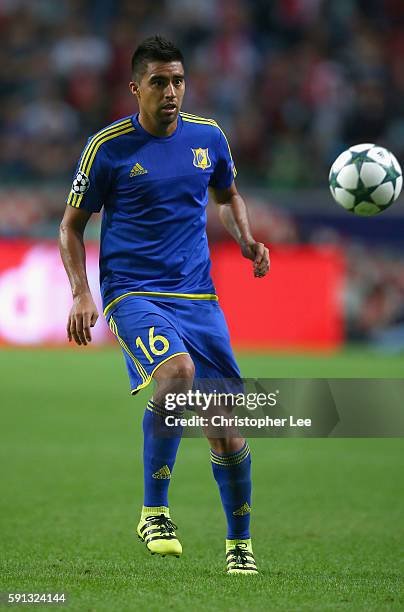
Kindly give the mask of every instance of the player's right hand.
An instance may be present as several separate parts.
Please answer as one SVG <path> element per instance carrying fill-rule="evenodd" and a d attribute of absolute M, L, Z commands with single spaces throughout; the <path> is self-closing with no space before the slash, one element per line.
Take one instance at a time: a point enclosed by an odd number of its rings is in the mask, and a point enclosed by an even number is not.
<path fill-rule="evenodd" d="M 86 345 L 92 341 L 90 328 L 94 326 L 98 318 L 98 311 L 90 292 L 75 296 L 73 303 L 68 319 L 67 326 L 67 335 L 70 343 L 72 339 L 79 345 Z"/>

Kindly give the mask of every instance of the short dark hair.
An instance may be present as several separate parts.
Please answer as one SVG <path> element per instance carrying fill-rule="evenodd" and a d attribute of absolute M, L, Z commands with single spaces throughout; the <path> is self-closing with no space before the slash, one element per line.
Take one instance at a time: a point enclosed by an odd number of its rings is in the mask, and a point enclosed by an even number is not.
<path fill-rule="evenodd" d="M 133 55 L 131 64 L 132 68 L 132 75 L 138 82 L 146 72 L 148 63 L 154 61 L 171 62 L 178 61 L 184 64 L 184 59 L 181 51 L 171 42 L 160 35 L 156 35 L 146 39 L 138 46 Z"/>

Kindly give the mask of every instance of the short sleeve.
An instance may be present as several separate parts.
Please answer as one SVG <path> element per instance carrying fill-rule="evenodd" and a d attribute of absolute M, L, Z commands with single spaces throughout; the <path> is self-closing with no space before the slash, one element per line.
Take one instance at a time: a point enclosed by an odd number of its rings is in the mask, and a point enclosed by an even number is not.
<path fill-rule="evenodd" d="M 99 212 L 104 204 L 109 189 L 110 179 L 110 167 L 103 147 L 97 147 L 94 143 L 94 138 L 90 138 L 85 147 L 76 168 L 71 188 L 66 200 L 67 205 L 77 208 L 81 208 L 91 212 Z"/>
<path fill-rule="evenodd" d="M 219 189 L 225 189 L 230 187 L 237 173 L 232 157 L 229 144 L 223 131 L 219 127 L 219 141 L 217 146 L 215 167 L 209 183 L 211 187 Z"/>

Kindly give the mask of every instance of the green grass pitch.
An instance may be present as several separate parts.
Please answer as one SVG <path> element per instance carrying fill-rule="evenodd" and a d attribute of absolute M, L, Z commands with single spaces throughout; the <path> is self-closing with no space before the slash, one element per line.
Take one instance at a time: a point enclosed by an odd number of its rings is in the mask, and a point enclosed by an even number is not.
<path fill-rule="evenodd" d="M 262 573 L 256 577 L 231 577 L 224 574 L 224 547 L 225 523 L 210 466 L 207 444 L 203 439 L 183 439 L 171 487 L 170 506 L 185 550 L 181 559 L 151 557 L 134 535 L 142 494 L 141 449 L 141 416 L 149 393 L 131 399 L 122 357 L 117 350 L 4 350 L 0 352 L 2 437 L 1 544 L 0 592 L 67 592 L 68 602 L 64 609 L 89 611 L 282 610 L 288 611 L 315 610 L 404 610 L 404 556 L 404 439 L 251 439 L 253 456 L 253 533 L 256 556 Z M 353 350 L 330 357 L 243 355 L 238 359 L 245 376 L 403 377 L 403 357 L 384 357 Z"/>

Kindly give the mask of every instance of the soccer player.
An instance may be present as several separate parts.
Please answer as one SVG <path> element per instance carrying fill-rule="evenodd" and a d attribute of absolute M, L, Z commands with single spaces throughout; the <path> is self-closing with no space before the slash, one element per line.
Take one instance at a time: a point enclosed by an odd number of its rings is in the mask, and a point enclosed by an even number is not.
<path fill-rule="evenodd" d="M 85 346 L 91 341 L 91 329 L 97 321 L 98 313 L 89 289 L 85 266 L 84 229 L 91 215 L 103 209 L 100 251 L 100 282 L 106 320 L 123 350 L 133 395 L 154 381 L 155 391 L 145 410 L 143 421 L 144 443 L 144 501 L 137 533 L 152 554 L 179 556 L 183 552 L 169 512 L 168 491 L 182 430 L 177 428 L 174 435 L 157 435 L 157 429 L 164 434 L 166 410 L 165 394 L 192 387 L 194 376 L 204 379 L 240 379 L 240 373 L 231 348 L 228 330 L 210 275 L 210 259 L 206 234 L 206 210 L 209 188 L 218 206 L 221 221 L 240 246 L 242 255 L 253 262 L 253 275 L 259 279 L 269 271 L 269 249 L 252 238 L 245 204 L 234 185 L 235 169 L 226 137 L 215 121 L 180 111 L 185 90 L 184 63 L 182 53 L 172 43 L 159 36 L 146 39 L 136 50 L 132 59 L 132 80 L 129 86 L 139 105 L 138 113 L 115 122 L 88 139 L 78 164 L 60 230 L 60 251 L 73 293 L 73 304 L 67 322 L 68 339 Z M 249 446 L 243 438 L 226 436 L 209 438 L 213 474 L 218 486 L 227 522 L 226 555 L 227 573 L 257 574 L 250 536 L 251 486 Z"/>

